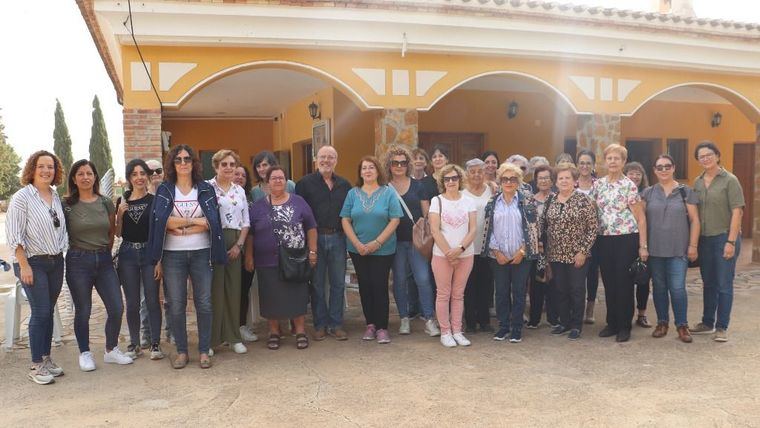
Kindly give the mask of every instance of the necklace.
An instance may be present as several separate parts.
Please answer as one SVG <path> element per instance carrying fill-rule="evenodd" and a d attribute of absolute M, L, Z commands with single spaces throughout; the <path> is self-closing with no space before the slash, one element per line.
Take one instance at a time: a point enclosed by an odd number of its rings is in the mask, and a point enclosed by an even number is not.
<path fill-rule="evenodd" d="M 364 212 L 368 213 L 372 210 L 379 199 L 379 196 L 385 192 L 386 187 L 380 187 L 371 194 L 372 195 L 367 196 L 363 190 L 359 189 L 358 195 Z"/>

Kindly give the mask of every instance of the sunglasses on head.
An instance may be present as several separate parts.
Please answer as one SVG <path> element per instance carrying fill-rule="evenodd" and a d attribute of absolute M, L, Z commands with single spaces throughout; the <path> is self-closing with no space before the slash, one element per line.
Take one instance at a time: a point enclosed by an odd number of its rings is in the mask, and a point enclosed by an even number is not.
<path fill-rule="evenodd" d="M 657 165 L 655 166 L 655 170 L 659 172 L 671 170 L 673 167 L 673 165 L 671 164 L 666 164 L 664 165 Z"/>
<path fill-rule="evenodd" d="M 192 158 L 190 156 L 186 156 L 182 157 L 178 156 L 174 158 L 174 164 L 178 165 L 184 163 L 189 164 L 192 162 Z"/>
<path fill-rule="evenodd" d="M 150 170 L 150 175 L 159 175 L 163 174 L 163 168 L 159 168 L 161 167 L 157 168 L 152 170 Z"/>
<path fill-rule="evenodd" d="M 55 228 L 59 228 L 61 224 L 58 216 L 56 211 L 54 209 L 50 208 L 49 210 L 49 214 L 50 214 L 53 220 L 53 224 Z"/>
<path fill-rule="evenodd" d="M 409 162 L 406 160 L 400 161 L 392 160 L 391 162 L 391 166 L 394 167 L 407 167 Z"/>
<path fill-rule="evenodd" d="M 510 184 L 508 183 L 514 184 L 518 184 L 519 182 L 519 178 L 517 177 L 501 177 L 500 182 L 503 184 Z"/>
<path fill-rule="evenodd" d="M 443 177 L 443 181 L 444 183 L 453 182 L 458 182 L 460 179 L 459 175 L 455 175 L 457 176 L 445 176 Z"/>

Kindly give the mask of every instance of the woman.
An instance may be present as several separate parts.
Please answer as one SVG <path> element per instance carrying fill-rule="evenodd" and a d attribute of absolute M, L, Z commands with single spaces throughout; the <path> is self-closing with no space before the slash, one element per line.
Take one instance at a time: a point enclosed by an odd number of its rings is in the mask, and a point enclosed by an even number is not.
<path fill-rule="evenodd" d="M 239 156 L 233 150 L 221 149 L 212 156 L 212 164 L 217 175 L 209 181 L 215 192 L 219 209 L 219 217 L 221 221 L 223 242 L 227 253 L 227 264 L 215 266 L 212 281 L 212 308 L 213 314 L 210 352 L 213 357 L 213 348 L 224 342 L 230 344 L 234 352 L 240 354 L 246 353 L 247 349 L 242 342 L 240 323 L 242 253 L 250 225 L 247 199 L 243 188 L 233 182 L 235 171 L 240 162 Z"/>
<path fill-rule="evenodd" d="M 126 301 L 127 323 L 129 328 L 130 340 L 126 354 L 134 359 L 142 354 L 140 343 L 140 311 L 141 295 L 144 295 L 148 315 L 149 333 L 145 336 L 150 338 L 150 360 L 158 360 L 164 358 L 160 345 L 162 315 L 159 297 L 159 278 L 147 255 L 146 245 L 148 240 L 150 223 L 149 218 L 150 208 L 155 197 L 147 191 L 150 177 L 148 164 L 140 159 L 133 159 L 126 166 L 128 189 L 117 203 L 116 226 L 115 235 L 123 238 L 119 250 L 117 270 Z"/>
<path fill-rule="evenodd" d="M 269 168 L 278 165 L 277 159 L 273 153 L 269 151 L 262 151 L 255 156 L 253 162 L 253 173 L 257 183 L 250 192 L 252 202 L 256 202 L 261 199 L 266 197 L 269 193 L 268 186 L 264 179 Z M 295 194 L 295 184 L 292 180 L 287 180 L 286 187 L 286 191 L 290 194 Z"/>
<path fill-rule="evenodd" d="M 544 211 L 546 230 L 546 258 L 551 265 L 561 321 L 550 333 L 559 335 L 569 332 L 569 340 L 580 339 L 584 312 L 586 270 L 598 229 L 597 211 L 590 198 L 583 194 L 574 190 L 579 176 L 579 171 L 571 163 L 562 163 L 555 168 L 557 193 L 551 196 Z"/>
<path fill-rule="evenodd" d="M 302 249 L 308 245 L 308 261 L 313 268 L 317 262 L 317 225 L 311 209 L 303 198 L 286 190 L 286 174 L 281 166 L 272 166 L 264 176 L 271 194 L 267 197 L 259 200 L 251 206 L 250 217 L 252 232 L 246 242 L 246 268 L 252 271 L 255 266 L 259 280 L 259 295 L 261 316 L 267 319 L 269 328 L 268 349 L 273 350 L 279 349 L 282 335 L 279 320 L 291 319 L 294 325 L 297 349 L 302 350 L 308 348 L 309 340 L 305 332 L 305 316 L 309 299 L 308 282 L 293 282 L 282 280 L 279 274 L 278 250 L 280 246 L 293 249 Z"/>
<path fill-rule="evenodd" d="M 249 342 L 256 342 L 258 338 L 253 329 L 247 322 L 250 300 L 251 296 L 250 291 L 252 287 L 254 273 L 245 269 L 245 263 L 241 263 L 241 274 L 240 327 L 239 329 L 242 339 Z M 238 165 L 235 170 L 234 183 L 243 188 L 245 194 L 250 207 L 252 200 L 251 192 L 252 188 L 251 183 L 251 174 L 247 167 Z M 255 322 L 256 317 L 252 317 L 251 323 Z"/>
<path fill-rule="evenodd" d="M 436 196 L 440 193 L 437 182 L 441 169 L 449 163 L 449 153 L 446 147 L 441 145 L 436 145 L 431 153 L 431 164 L 433 168 L 433 173 L 423 178 L 422 182 L 427 192 L 427 196 L 429 200 Z"/>
<path fill-rule="evenodd" d="M 441 344 L 446 347 L 468 346 L 472 343 L 462 334 L 462 317 L 464 309 L 464 292 L 473 264 L 474 251 L 473 244 L 477 226 L 477 217 L 476 208 L 473 201 L 462 193 L 465 179 L 464 171 L 456 165 L 447 165 L 440 170 L 438 177 L 438 186 L 441 193 L 431 201 L 430 214 L 430 228 L 434 240 L 432 266 L 437 285 L 436 304 L 436 311 L 438 322 L 441 328 Z"/>
<path fill-rule="evenodd" d="M 548 263 L 545 253 L 545 249 L 544 253 L 540 254 L 536 262 L 532 266 L 528 281 L 530 285 L 529 289 L 530 305 L 529 319 L 526 327 L 530 329 L 538 328 L 544 307 L 546 306 L 547 320 L 553 327 L 559 324 L 556 301 L 557 296 L 554 285 L 545 278 L 549 270 Z M 550 198 L 557 197 L 552 191 L 554 184 L 554 173 L 548 164 L 543 164 L 536 167 L 534 174 L 537 192 L 530 201 L 536 208 L 539 219 L 544 215 L 547 204 Z"/>
<path fill-rule="evenodd" d="M 96 369 L 93 355 L 90 350 L 89 337 L 90 327 L 89 323 L 92 306 L 92 290 L 94 286 L 102 300 L 107 312 L 105 327 L 106 342 L 104 358 L 104 363 L 130 364 L 134 361 L 117 347 L 123 312 L 122 294 L 111 253 L 115 232 L 115 210 L 113 202 L 99 193 L 99 176 L 94 164 L 88 160 L 79 160 L 72 165 L 68 178 L 68 193 L 64 199 L 64 211 L 69 239 L 69 249 L 66 255 L 66 279 L 75 308 L 74 329 L 80 352 L 79 363 L 81 371 L 92 371 Z"/>
<path fill-rule="evenodd" d="M 473 267 L 466 284 L 464 299 L 465 332 L 474 333 L 478 331 L 478 324 L 481 332 L 493 333 L 493 328 L 490 323 L 489 304 L 494 292 L 494 285 L 488 259 L 480 256 L 483 245 L 483 236 L 485 224 L 485 207 L 493 195 L 492 189 L 485 182 L 487 165 L 483 160 L 476 158 L 465 163 L 467 176 L 466 188 L 462 193 L 473 201 L 476 211 L 476 233 L 474 239 L 474 252 Z"/>
<path fill-rule="evenodd" d="M 700 271 L 703 281 L 703 289 L 704 303 L 702 321 L 691 332 L 695 334 L 703 334 L 714 333 L 713 339 L 718 342 L 724 342 L 728 340 L 727 332 L 733 300 L 733 284 L 736 262 L 739 256 L 741 247 L 741 226 L 744 203 L 742 188 L 737 178 L 720 166 L 720 151 L 716 145 L 708 141 L 698 144 L 693 154 L 705 171 L 695 181 L 694 189 L 699 197 L 699 217 L 701 222 L 699 247 L 700 261 Z"/>
<path fill-rule="evenodd" d="M 600 268 L 604 285 L 607 308 L 606 326 L 599 332 L 600 337 L 616 336 L 617 343 L 629 341 L 634 303 L 633 278 L 627 273 L 630 266 L 638 257 L 645 262 L 648 256 L 646 220 L 636 185 L 622 173 L 627 157 L 627 149 L 617 144 L 612 144 L 604 149 L 604 154 L 608 175 L 597 180 L 592 188 L 591 197 L 596 203 L 600 221 L 600 227 L 597 240 Z"/>
<path fill-rule="evenodd" d="M 63 253 L 68 247 L 68 238 L 61 201 L 53 186 L 62 185 L 64 171 L 60 160 L 53 154 L 46 151 L 37 151 L 30 156 L 25 165 L 21 177 L 22 188 L 11 197 L 6 216 L 6 234 L 8 246 L 13 252 L 14 273 L 21 283 L 30 305 L 31 313 L 28 324 L 29 342 L 32 358 L 28 379 L 40 385 L 54 383 L 54 378 L 64 374 L 63 369 L 51 360 L 51 345 L 53 330 L 53 315 L 63 283 L 64 269 Z M 12 341 L 12 337 L 5 340 Z"/>
<path fill-rule="evenodd" d="M 496 182 L 496 172 L 500 164 L 500 161 L 498 155 L 495 151 L 486 151 L 481 154 L 480 158 L 484 163 L 484 180 L 487 182 Z"/>
<path fill-rule="evenodd" d="M 412 166 L 411 178 L 415 180 L 421 180 L 428 175 L 428 170 L 430 162 L 430 157 L 424 149 L 420 148 L 415 148 L 412 152 L 413 161 Z"/>
<path fill-rule="evenodd" d="M 357 275 L 362 306 L 367 326 L 362 340 L 376 340 L 380 344 L 390 343 L 388 328 L 389 299 L 388 292 L 388 279 L 396 248 L 396 236 L 395 231 L 403 214 L 397 198 L 392 190 L 387 186 L 378 160 L 372 156 L 364 156 L 359 163 L 357 184 L 348 194 L 340 213 L 343 229 L 347 239 L 347 250 L 352 261 Z"/>
<path fill-rule="evenodd" d="M 591 255 L 588 262 L 586 281 L 587 299 L 584 320 L 585 324 L 595 324 L 594 312 L 599 280 L 599 270 L 597 244 L 595 242 L 591 250 Z M 595 166 L 596 160 L 596 156 L 592 150 L 583 149 L 579 151 L 577 156 L 579 175 L 576 190 L 582 194 L 589 195 L 596 179 Z"/>
<path fill-rule="evenodd" d="M 485 210 L 485 226 L 483 247 L 480 257 L 489 257 L 494 279 L 496 292 L 495 304 L 499 328 L 493 340 L 504 341 L 509 334 L 509 342 L 518 343 L 522 341 L 523 316 L 527 281 L 532 261 L 538 258 L 538 217 L 536 207 L 530 203 L 525 193 L 519 190 L 523 185 L 523 171 L 518 165 L 505 163 L 498 168 L 497 177 L 501 190 L 487 204 Z"/>
<path fill-rule="evenodd" d="M 212 365 L 209 353 L 211 336 L 212 318 L 211 288 L 214 265 L 225 264 L 227 260 L 219 215 L 219 208 L 213 187 L 203 180 L 200 161 L 190 146 L 179 144 L 170 150 L 165 160 L 164 169 L 166 180 L 158 186 L 151 214 L 151 225 L 148 247 L 151 260 L 163 273 L 165 292 L 168 301 L 173 335 L 175 339 L 177 354 L 171 365 L 176 369 L 183 369 L 189 363 L 186 321 L 187 291 L 187 279 L 191 279 L 197 321 L 199 360 L 200 367 L 206 369 Z"/>
<path fill-rule="evenodd" d="M 697 206 L 699 202 L 697 194 L 687 187 L 674 180 L 675 162 L 669 155 L 660 155 L 655 162 L 654 168 L 658 183 L 644 190 L 642 196 L 645 206 L 650 247 L 650 255 L 648 263 L 652 278 L 654 303 L 657 314 L 657 325 L 652 335 L 656 338 L 664 337 L 668 331 L 669 324 L 668 307 L 671 299 L 679 339 L 687 344 L 693 341 L 688 329 L 687 310 L 686 274 L 689 260 L 696 261 L 700 226 Z"/>
<path fill-rule="evenodd" d="M 636 305 L 638 313 L 636 321 L 636 325 L 645 328 L 651 328 L 646 315 L 647 304 L 650 290 L 648 281 L 646 284 L 635 284 L 636 290 Z M 627 176 L 635 184 L 640 195 L 649 185 L 648 179 L 644 167 L 638 162 L 628 162 L 623 169 L 623 174 Z"/>
<path fill-rule="evenodd" d="M 409 314 L 409 291 L 407 285 L 410 271 L 416 286 L 417 300 L 421 303 L 422 315 L 425 321 L 425 332 L 432 336 L 440 334 L 433 317 L 434 305 L 433 292 L 427 260 L 417 251 L 412 242 L 412 229 L 415 222 L 419 219 L 428 215 L 429 203 L 421 182 L 410 178 L 412 154 L 404 146 L 392 145 L 386 155 L 385 169 L 391 178 L 389 184 L 397 194 L 397 198 L 407 215 L 403 216 L 396 231 L 396 250 L 393 263 L 393 288 L 394 296 L 401 321 L 399 330 L 399 334 L 410 334 L 411 330 Z"/>

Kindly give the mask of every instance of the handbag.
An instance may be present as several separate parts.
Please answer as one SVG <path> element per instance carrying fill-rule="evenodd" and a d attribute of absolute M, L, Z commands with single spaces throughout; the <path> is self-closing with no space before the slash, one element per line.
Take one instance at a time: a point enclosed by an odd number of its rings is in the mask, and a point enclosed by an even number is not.
<path fill-rule="evenodd" d="M 633 280 L 634 284 L 641 285 L 645 285 L 649 283 L 650 279 L 650 273 L 647 264 L 638 257 L 630 266 L 628 270 L 629 275 Z"/>
<path fill-rule="evenodd" d="M 421 217 L 415 222 L 410 210 L 401 196 L 392 185 L 388 186 L 393 190 L 408 217 L 413 224 L 412 233 L 412 242 L 416 250 L 424 257 L 428 260 L 432 260 L 432 253 L 434 241 L 430 228 L 429 222 L 427 218 Z"/>
<path fill-rule="evenodd" d="M 688 215 L 688 211 L 686 199 L 686 191 L 684 185 L 679 185 L 678 188 L 681 197 L 686 211 L 687 224 L 691 225 L 690 224 L 690 220 Z M 700 266 L 699 255 L 696 260 L 692 261 L 688 261 L 688 267 L 691 268 Z"/>
<path fill-rule="evenodd" d="M 299 283 L 306 282 L 312 278 L 313 269 L 308 260 L 308 250 L 306 246 L 299 248 L 288 248 L 281 242 L 278 235 L 273 231 L 278 243 L 278 272 L 280 280 L 287 282 L 294 282 Z M 273 209 L 271 200 L 271 196 L 268 197 L 270 208 L 270 221 L 274 228 Z"/>

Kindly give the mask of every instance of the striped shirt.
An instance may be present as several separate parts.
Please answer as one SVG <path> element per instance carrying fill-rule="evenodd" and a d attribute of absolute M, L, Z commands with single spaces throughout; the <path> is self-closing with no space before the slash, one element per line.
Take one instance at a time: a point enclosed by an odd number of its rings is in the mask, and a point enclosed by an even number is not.
<path fill-rule="evenodd" d="M 524 243 L 522 217 L 519 207 L 519 199 L 517 192 L 508 204 L 500 194 L 495 204 L 493 218 L 493 232 L 489 245 L 490 250 L 499 250 L 503 255 L 509 259 L 513 258 Z"/>
<path fill-rule="evenodd" d="M 29 184 L 14 194 L 10 202 L 6 218 L 6 231 L 7 241 L 13 255 L 13 262 L 17 262 L 15 255 L 15 251 L 18 246 L 22 246 L 27 258 L 39 255 L 54 255 L 62 253 L 68 249 L 68 236 L 61 202 L 55 190 L 52 190 L 52 208 L 42 199 L 37 188 Z M 59 227 L 54 227 L 53 211 L 59 220 Z"/>

